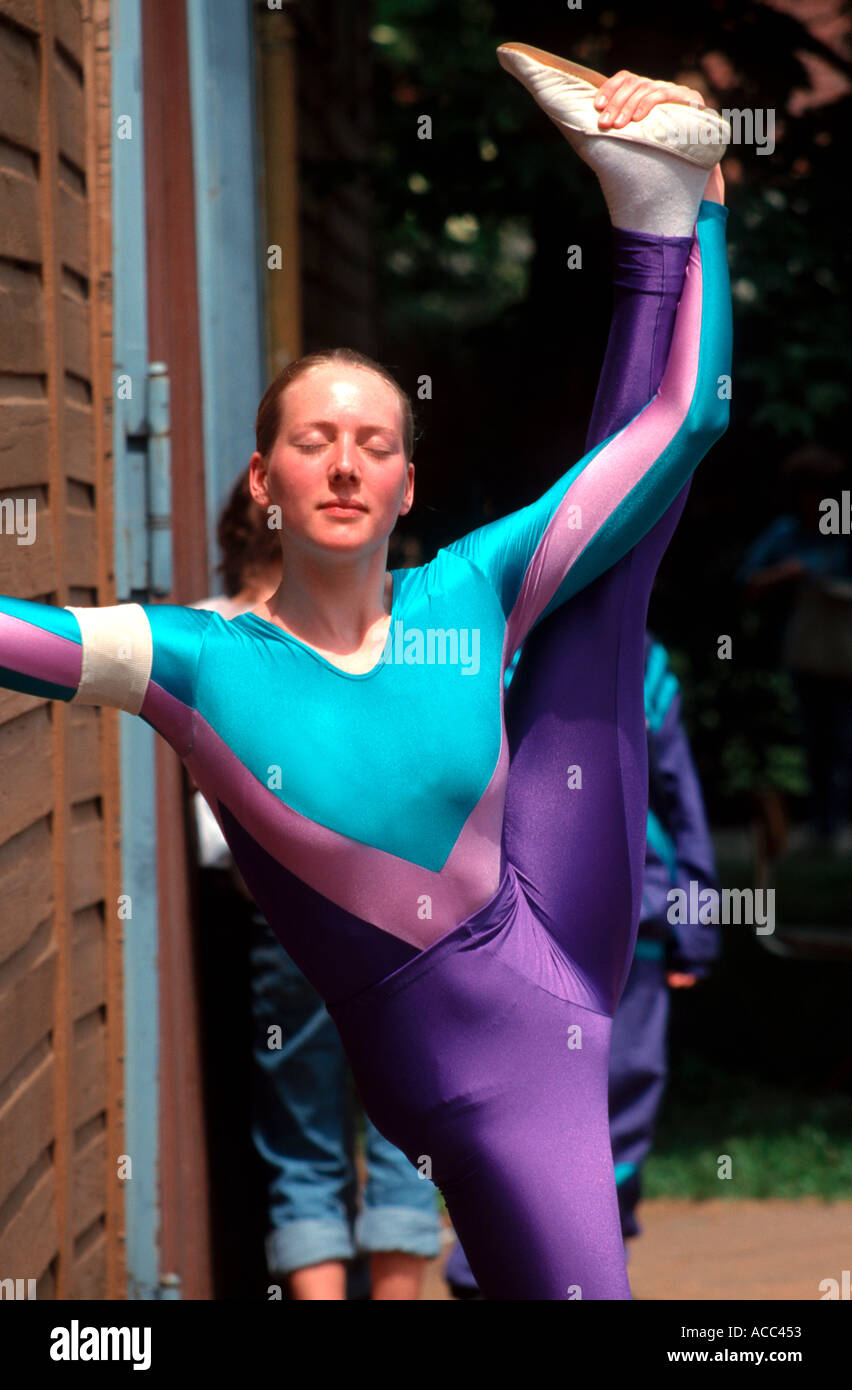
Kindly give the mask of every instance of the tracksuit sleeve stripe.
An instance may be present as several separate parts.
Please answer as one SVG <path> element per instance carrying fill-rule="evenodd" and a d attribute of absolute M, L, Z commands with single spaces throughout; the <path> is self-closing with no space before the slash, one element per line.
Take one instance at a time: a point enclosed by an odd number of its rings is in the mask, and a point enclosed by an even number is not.
<path fill-rule="evenodd" d="M 0 599 L 0 683 L 3 687 L 42 697 L 71 701 L 78 687 L 82 665 L 82 649 L 79 626 L 73 616 L 60 608 L 3 595 Z"/>
<path fill-rule="evenodd" d="M 625 427 L 589 455 L 555 486 L 562 491 L 529 561 L 507 623 L 507 649 L 513 650 L 541 617 L 603 573 L 647 533 L 673 501 L 701 459 L 728 425 L 728 394 L 719 392 L 719 377 L 731 371 L 730 293 L 724 235 L 727 210 L 716 204 L 702 203 L 666 370 L 657 395 Z"/>

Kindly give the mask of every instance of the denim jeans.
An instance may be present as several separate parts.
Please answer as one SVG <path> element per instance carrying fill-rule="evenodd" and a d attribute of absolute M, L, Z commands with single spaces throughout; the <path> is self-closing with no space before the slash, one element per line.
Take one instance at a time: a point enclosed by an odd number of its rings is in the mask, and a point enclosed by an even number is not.
<path fill-rule="evenodd" d="M 251 915 L 250 963 L 253 1043 L 252 1139 L 270 1171 L 266 1257 L 269 1272 L 283 1274 L 329 1260 L 348 1260 L 360 1252 L 397 1251 L 434 1258 L 441 1249 L 437 1193 L 433 1184 L 363 1116 L 367 1177 L 360 1211 L 357 1204 L 357 1181 L 353 1158 L 357 1096 L 340 1038 L 320 997 L 297 968 L 258 912 Z M 280 1038 L 268 1031 L 279 1027 Z"/>

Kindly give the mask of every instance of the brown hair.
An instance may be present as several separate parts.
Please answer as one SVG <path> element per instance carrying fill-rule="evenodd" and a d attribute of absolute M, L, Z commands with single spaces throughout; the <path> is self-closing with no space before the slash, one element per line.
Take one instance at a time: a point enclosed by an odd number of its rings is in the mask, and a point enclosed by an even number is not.
<path fill-rule="evenodd" d="M 288 364 L 269 385 L 258 407 L 256 423 L 256 449 L 264 458 L 268 458 L 281 426 L 282 396 L 291 383 L 312 367 L 334 362 L 367 369 L 378 375 L 395 389 L 401 408 L 403 427 L 403 445 L 406 462 L 411 460 L 414 444 L 414 414 L 410 398 L 388 370 L 373 359 L 354 349 L 343 347 L 320 349 Z"/>
<path fill-rule="evenodd" d="M 228 597 L 233 597 L 240 592 L 251 573 L 263 569 L 281 556 L 281 530 L 268 527 L 267 510 L 255 501 L 249 489 L 249 468 L 247 467 L 236 480 L 218 522 L 217 537 L 222 559 L 217 569 L 222 575 L 225 592 Z"/>

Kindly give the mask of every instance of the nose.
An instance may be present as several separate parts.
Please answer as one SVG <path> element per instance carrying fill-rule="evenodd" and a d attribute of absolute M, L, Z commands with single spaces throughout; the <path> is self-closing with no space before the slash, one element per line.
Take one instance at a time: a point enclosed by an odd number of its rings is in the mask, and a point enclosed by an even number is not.
<path fill-rule="evenodd" d="M 331 477 L 350 477 L 357 472 L 358 465 L 356 444 L 352 436 L 344 431 L 336 440 L 329 465 Z"/>

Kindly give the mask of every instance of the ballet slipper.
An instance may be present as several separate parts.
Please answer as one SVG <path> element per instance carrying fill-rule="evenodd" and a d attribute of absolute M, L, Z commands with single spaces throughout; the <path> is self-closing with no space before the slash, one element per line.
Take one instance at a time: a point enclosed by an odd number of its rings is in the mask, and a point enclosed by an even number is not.
<path fill-rule="evenodd" d="M 497 48 L 498 61 L 529 91 L 543 111 L 560 128 L 588 136 L 619 139 L 649 146 L 678 157 L 709 171 L 720 161 L 731 138 L 730 126 L 718 113 L 705 106 L 698 107 L 674 102 L 659 103 L 642 120 L 629 122 L 625 127 L 600 129 L 594 101 L 598 88 L 608 79 L 596 71 L 523 43 L 506 43 Z"/>

